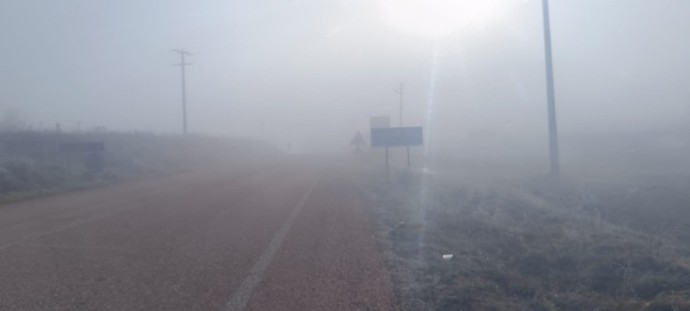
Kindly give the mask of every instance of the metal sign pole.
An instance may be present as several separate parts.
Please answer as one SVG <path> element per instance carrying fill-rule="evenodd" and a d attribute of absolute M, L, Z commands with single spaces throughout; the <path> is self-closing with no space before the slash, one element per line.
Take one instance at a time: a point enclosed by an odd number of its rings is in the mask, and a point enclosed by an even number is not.
<path fill-rule="evenodd" d="M 385 149 L 385 157 L 386 169 L 386 173 L 388 180 L 390 180 L 389 163 L 389 149 L 387 146 Z"/>

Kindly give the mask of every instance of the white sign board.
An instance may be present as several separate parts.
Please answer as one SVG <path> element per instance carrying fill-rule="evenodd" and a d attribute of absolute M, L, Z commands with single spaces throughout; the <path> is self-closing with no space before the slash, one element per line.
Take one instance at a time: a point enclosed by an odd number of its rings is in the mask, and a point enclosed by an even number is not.
<path fill-rule="evenodd" d="M 388 116 L 378 116 L 374 117 L 370 117 L 370 128 L 390 128 L 391 126 L 390 117 Z"/>

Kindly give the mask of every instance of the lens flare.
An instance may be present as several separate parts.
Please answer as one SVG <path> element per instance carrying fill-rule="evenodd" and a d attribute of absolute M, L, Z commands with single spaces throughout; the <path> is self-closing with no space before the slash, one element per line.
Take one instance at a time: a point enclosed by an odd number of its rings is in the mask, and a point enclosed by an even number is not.
<path fill-rule="evenodd" d="M 501 0 L 380 0 L 379 4 L 383 18 L 387 24 L 403 32 L 423 36 L 429 38 L 441 38 L 449 36 L 462 29 L 474 27 L 481 27 L 501 17 L 505 6 Z"/>

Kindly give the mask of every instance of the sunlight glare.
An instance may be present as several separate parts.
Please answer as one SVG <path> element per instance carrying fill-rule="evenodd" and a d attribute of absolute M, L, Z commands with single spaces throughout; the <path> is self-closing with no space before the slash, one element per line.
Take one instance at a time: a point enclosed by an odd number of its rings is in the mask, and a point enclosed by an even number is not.
<path fill-rule="evenodd" d="M 449 36 L 458 31 L 470 27 L 480 27 L 501 17 L 500 0 L 379 0 L 383 19 L 391 26 L 407 33 L 436 39 Z"/>

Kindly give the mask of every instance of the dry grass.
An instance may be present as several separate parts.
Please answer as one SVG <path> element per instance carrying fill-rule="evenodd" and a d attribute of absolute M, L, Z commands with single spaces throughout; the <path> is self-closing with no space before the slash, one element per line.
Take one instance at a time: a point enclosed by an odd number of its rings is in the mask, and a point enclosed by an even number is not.
<path fill-rule="evenodd" d="M 367 173 L 362 179 L 363 189 L 377 223 L 376 228 L 397 285 L 398 298 L 403 310 L 690 310 L 690 195 L 686 194 L 690 181 L 668 180 L 653 182 L 649 180 L 620 183 L 579 183 L 536 178 L 478 187 L 470 184 L 455 184 L 438 179 L 409 174 L 395 175 L 391 183 L 387 183 L 375 174 Z M 442 260 L 442 254 L 454 254 L 453 260 Z"/>
<path fill-rule="evenodd" d="M 278 154 L 277 150 L 267 144 L 242 138 L 228 138 L 193 135 L 184 136 L 158 135 L 147 133 L 88 132 L 78 133 L 65 133 L 21 131 L 17 132 L 0 132 L 0 202 L 17 200 L 106 184 L 116 181 L 147 176 L 174 173 L 192 169 L 205 169 L 242 163 L 246 164 L 262 158 L 269 158 Z M 88 154 L 82 152 L 70 153 L 60 151 L 60 144 L 67 142 L 88 142 L 103 141 L 105 146 L 103 171 L 90 173 L 85 165 Z"/>

